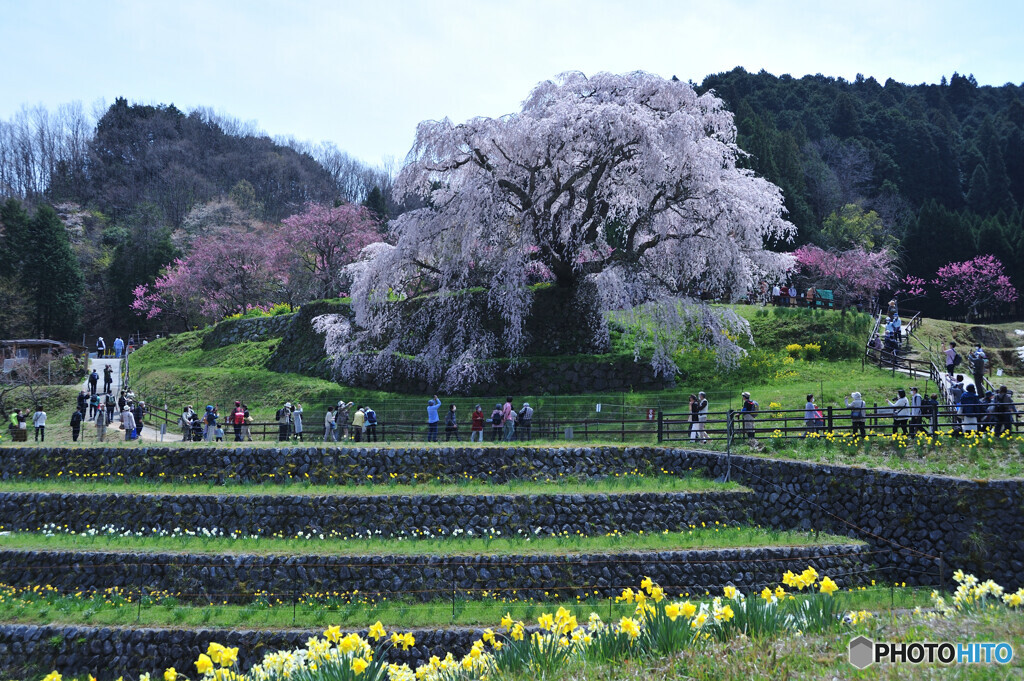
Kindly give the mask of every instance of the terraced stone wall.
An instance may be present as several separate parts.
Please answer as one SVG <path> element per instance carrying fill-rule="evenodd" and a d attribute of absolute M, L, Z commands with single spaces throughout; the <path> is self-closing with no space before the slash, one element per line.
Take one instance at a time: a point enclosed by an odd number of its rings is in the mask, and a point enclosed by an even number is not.
<path fill-rule="evenodd" d="M 647 576 L 673 593 L 718 593 L 728 583 L 748 593 L 777 585 L 785 571 L 799 572 L 810 564 L 845 587 L 867 582 L 865 567 L 873 557 L 863 544 L 842 545 L 560 555 L 529 555 L 299 556 L 168 554 L 0 551 L 0 582 L 22 585 L 45 583 L 63 590 L 120 588 L 136 592 L 143 588 L 148 592 L 170 591 L 189 601 L 225 600 L 229 594 L 238 594 L 237 602 L 252 603 L 253 597 L 242 589 L 257 586 L 288 603 L 296 594 L 343 591 L 390 598 L 403 597 L 428 601 L 449 598 L 452 593 L 477 594 L 484 591 L 508 597 L 546 599 L 550 597 L 615 597 L 626 587 L 635 587 Z"/>
<path fill-rule="evenodd" d="M 100 681 L 111 681 L 123 675 L 135 678 L 140 672 L 149 671 L 154 679 L 161 678 L 164 670 L 172 666 L 190 678 L 195 678 L 195 667 L 190 664 L 206 651 L 211 641 L 240 649 L 240 666 L 246 670 L 262 659 L 264 653 L 276 650 L 305 648 L 308 637 L 322 635 L 322 630 L 215 631 L 204 629 L 160 629 L 144 628 L 2 625 L 0 629 L 0 668 L 7 678 L 38 678 L 54 669 L 72 670 L 69 674 L 91 672 Z M 414 666 L 434 655 L 443 656 L 447 651 L 463 656 L 481 632 L 467 629 L 416 631 L 416 646 L 408 651 L 394 650 L 388 652 L 388 659 Z"/>
<path fill-rule="evenodd" d="M 750 499 L 747 494 L 732 492 L 711 493 L 527 495 L 306 496 L 280 495 L 152 495 L 29 493 L 0 493 L 0 526 L 7 530 L 34 531 L 48 522 L 78 533 L 108 525 L 117 529 L 150 534 L 159 531 L 218 529 L 223 536 L 232 534 L 295 537 L 298 533 L 346 537 L 371 531 L 384 537 L 399 536 L 414 529 L 444 536 L 467 534 L 481 538 L 494 530 L 508 536 L 558 533 L 600 535 L 618 530 L 624 532 L 678 531 L 703 522 L 736 524 L 746 519 Z"/>
<path fill-rule="evenodd" d="M 758 502 L 750 508 L 753 520 L 764 525 L 782 529 L 815 529 L 860 538 L 880 552 L 872 557 L 881 566 L 890 569 L 890 580 L 912 584 L 937 585 L 942 557 L 942 574 L 949 586 L 953 570 L 962 569 L 1014 589 L 1024 585 L 1024 480 L 980 481 L 841 466 L 830 466 L 749 456 L 732 456 L 730 478 L 754 490 Z M 720 453 L 676 450 L 673 465 L 677 470 L 691 467 L 705 470 L 715 478 L 725 473 L 729 464 L 726 456 Z"/>

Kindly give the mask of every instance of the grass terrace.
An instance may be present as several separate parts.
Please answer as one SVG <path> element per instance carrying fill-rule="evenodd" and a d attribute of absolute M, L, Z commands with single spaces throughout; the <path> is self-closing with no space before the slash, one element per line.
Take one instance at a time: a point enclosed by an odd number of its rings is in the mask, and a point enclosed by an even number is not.
<path fill-rule="evenodd" d="M 494 627 L 505 614 L 516 620 L 534 620 L 543 613 L 564 607 L 582 622 L 594 611 L 611 623 L 634 614 L 635 604 L 615 599 L 583 598 L 538 601 L 485 594 L 480 598 L 425 603 L 388 599 L 373 601 L 358 594 L 298 594 L 293 598 L 256 597 L 251 604 L 238 605 L 220 602 L 198 605 L 184 603 L 175 595 L 163 593 L 139 594 L 117 588 L 94 593 L 63 594 L 49 587 L 18 588 L 0 584 L 0 622 L 34 624 L 42 623 L 101 626 L 187 626 L 219 629 L 256 628 L 320 628 L 328 625 L 362 629 L 380 621 L 385 627 L 419 628 L 457 626 L 477 626 Z M 929 588 L 878 584 L 835 593 L 845 608 L 854 611 L 906 610 L 929 605 Z M 668 595 L 710 605 L 710 592 L 684 593 Z M 808 597 L 798 593 L 794 595 L 794 605 Z"/>
<path fill-rule="evenodd" d="M 226 534 L 215 528 L 183 528 L 142 533 L 109 527 L 98 527 L 76 533 L 54 526 L 41 526 L 37 532 L 10 532 L 0 535 L 0 549 L 38 551 L 117 551 L 137 553 L 185 553 L 215 555 L 343 555 L 347 556 L 486 555 L 562 555 L 641 551 L 671 551 L 691 549 L 719 549 L 864 543 L 846 537 L 816 532 L 784 531 L 754 527 L 731 526 L 717 523 L 692 526 L 684 532 L 632 533 L 612 532 L 602 536 L 563 533 L 555 534 L 521 532 L 514 536 L 502 536 L 500 529 L 479 537 L 456 529 L 449 534 L 436 534 L 429 529 L 412 529 L 397 536 L 385 536 L 372 530 L 352 535 L 309 533 L 298 536 Z"/>

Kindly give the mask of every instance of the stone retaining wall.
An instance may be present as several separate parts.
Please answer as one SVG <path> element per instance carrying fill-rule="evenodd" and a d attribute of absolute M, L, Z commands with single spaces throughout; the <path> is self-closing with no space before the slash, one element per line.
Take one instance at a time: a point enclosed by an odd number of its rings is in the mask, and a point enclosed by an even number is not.
<path fill-rule="evenodd" d="M 845 588 L 877 577 L 868 566 L 875 556 L 863 545 L 841 545 L 558 555 L 288 556 L 16 551 L 0 552 L 0 582 L 16 585 L 48 584 L 63 591 L 117 587 L 137 592 L 172 592 L 191 602 L 230 601 L 249 604 L 256 588 L 289 603 L 298 595 L 327 592 L 358 593 L 369 598 L 405 598 L 423 601 L 476 596 L 482 592 L 514 599 L 535 598 L 614 597 L 627 587 L 635 588 L 646 575 L 673 593 L 718 592 L 729 583 L 748 593 L 777 585 L 786 571 L 800 572 L 810 564 Z"/>
<path fill-rule="evenodd" d="M 294 537 L 301 534 L 349 537 L 369 531 L 383 537 L 408 535 L 415 530 L 443 536 L 465 534 L 482 538 L 493 529 L 507 536 L 543 534 L 602 535 L 615 531 L 630 532 L 678 531 L 703 522 L 737 524 L 745 520 L 751 500 L 747 494 L 736 492 L 711 492 L 707 493 L 488 495 L 379 495 L 375 496 L 203 495 L 0 493 L 0 525 L 4 530 L 35 530 L 50 523 L 77 533 L 111 526 L 117 530 L 148 533 L 218 529 L 223 536 L 232 534 Z"/>
<path fill-rule="evenodd" d="M 479 480 L 502 482 L 514 479 L 609 476 L 630 471 L 686 473 L 686 468 L 671 468 L 681 459 L 671 450 L 654 447 L 415 447 L 382 448 L 350 446 L 328 447 L 244 447 L 229 449 L 208 447 L 142 446 L 135 448 L 12 447 L 0 449 L 0 478 L 38 478 L 100 473 L 115 478 L 226 482 L 283 482 L 294 479 L 316 483 L 366 483 L 369 475 L 376 479 L 412 482 L 414 473 L 419 481 L 435 479 L 462 480 L 465 474 Z"/>
<path fill-rule="evenodd" d="M 150 672 L 153 679 L 162 679 L 164 670 L 172 666 L 181 674 L 196 678 L 194 662 L 214 642 L 239 649 L 239 665 L 244 671 L 260 661 L 266 652 L 285 649 L 305 648 L 308 637 L 322 635 L 323 630 L 304 630 L 222 631 L 206 629 L 169 629 L 69 626 L 0 625 L 0 672 L 7 678 L 37 678 L 55 669 L 70 677 L 84 678 L 89 671 L 100 681 L 111 681 L 122 675 L 133 679 L 143 672 Z M 391 650 L 386 654 L 389 660 L 408 663 L 413 667 L 434 655 L 444 656 L 447 651 L 463 656 L 482 632 L 469 629 L 415 630 L 416 644 L 410 651 Z"/>
<path fill-rule="evenodd" d="M 876 554 L 874 560 L 889 570 L 889 579 L 910 584 L 937 585 L 941 572 L 949 587 L 953 570 L 962 569 L 984 579 L 990 578 L 1014 590 L 1024 585 L 1024 480 L 981 481 L 842 466 L 833 466 L 758 457 L 731 456 L 731 479 L 754 490 L 757 501 L 750 509 L 754 522 L 781 529 L 815 529 L 859 538 L 869 543 L 873 549 L 889 552 Z M 725 474 L 729 464 L 725 453 L 674 450 L 676 469 L 696 468 L 714 477 Z"/>
<path fill-rule="evenodd" d="M 270 339 L 283 337 L 297 315 L 293 314 L 266 317 L 244 318 L 223 321 L 215 325 L 205 337 L 203 341 L 203 348 L 209 350 L 243 342 L 265 341 Z"/>

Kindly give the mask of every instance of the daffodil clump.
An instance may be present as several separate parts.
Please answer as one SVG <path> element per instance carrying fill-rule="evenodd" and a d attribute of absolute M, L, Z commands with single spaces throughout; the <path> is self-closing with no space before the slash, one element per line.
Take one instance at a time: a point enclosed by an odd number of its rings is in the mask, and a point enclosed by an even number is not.
<path fill-rule="evenodd" d="M 931 598 L 934 608 L 931 616 L 951 617 L 960 613 L 1006 608 L 1018 610 L 1024 607 L 1024 587 L 1014 592 L 1006 592 L 1003 587 L 992 580 L 980 581 L 972 574 L 966 574 L 961 570 L 957 570 L 953 576 L 957 586 L 950 603 L 936 591 L 932 591 Z M 921 613 L 919 608 L 914 611 Z"/>
<path fill-rule="evenodd" d="M 740 635 L 751 637 L 822 630 L 830 627 L 861 624 L 872 616 L 867 612 L 843 612 L 836 582 L 809 567 L 799 574 L 787 572 L 782 581 L 792 592 L 779 585 L 748 597 L 733 586 L 725 586 L 721 595 L 702 599 L 685 593 L 674 599 L 648 576 L 643 579 L 637 589 L 625 588 L 615 601 L 635 606 L 633 613 L 607 624 L 597 613 L 591 613 L 583 624 L 566 607 L 540 615 L 534 627 L 505 614 L 497 629 L 486 629 L 464 656 L 434 656 L 414 670 L 407 665 L 386 662 L 388 649 L 410 650 L 416 643 L 412 633 L 387 632 L 380 621 L 371 626 L 366 638 L 357 633 L 343 633 L 338 625 L 327 628 L 321 637 L 311 637 L 304 648 L 269 653 L 246 673 L 237 672 L 238 650 L 214 643 L 194 662 L 198 681 L 457 681 L 523 675 L 538 678 L 550 676 L 574 660 L 610 661 L 627 657 L 671 653 L 708 640 L 724 641 Z M 164 672 L 164 681 L 195 681 L 171 668 Z M 1024 590 L 1003 599 L 1019 607 Z M 55 671 L 44 681 L 62 681 Z M 139 681 L 153 681 L 146 673 Z M 984 593 L 997 595 L 990 587 Z"/>
<path fill-rule="evenodd" d="M 993 431 L 968 431 L 956 433 L 952 428 L 937 429 L 933 435 L 926 427 L 912 436 L 901 433 L 890 433 L 869 428 L 863 438 L 850 430 L 832 431 L 813 431 L 806 434 L 805 442 L 809 445 L 819 444 L 834 445 L 842 448 L 855 449 L 872 443 L 880 447 L 892 447 L 898 450 L 914 447 L 921 449 L 948 449 L 953 448 L 966 451 L 989 447 L 1020 447 L 1024 442 L 1024 436 L 1007 431 L 997 436 Z M 771 439 L 780 441 L 788 435 L 780 429 L 775 429 L 770 434 Z"/>

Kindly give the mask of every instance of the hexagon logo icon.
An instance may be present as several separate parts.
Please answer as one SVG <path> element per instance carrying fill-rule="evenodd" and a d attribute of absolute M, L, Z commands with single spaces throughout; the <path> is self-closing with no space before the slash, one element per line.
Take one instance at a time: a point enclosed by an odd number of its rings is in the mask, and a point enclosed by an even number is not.
<path fill-rule="evenodd" d="M 849 662 L 859 669 L 863 669 L 869 666 L 874 662 L 873 657 L 874 645 L 873 641 L 863 636 L 859 636 L 849 642 Z"/>

